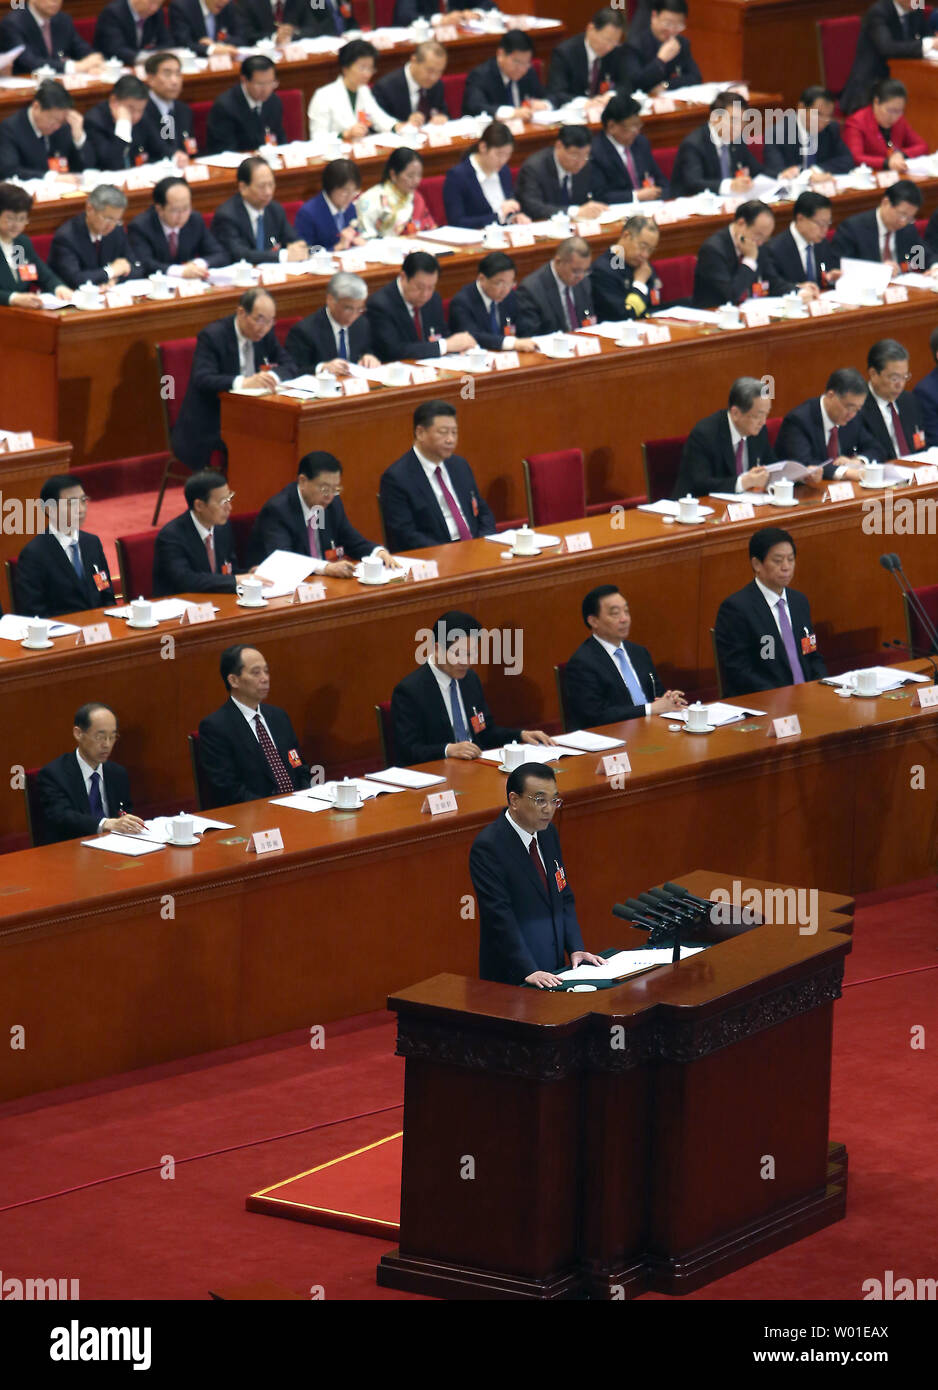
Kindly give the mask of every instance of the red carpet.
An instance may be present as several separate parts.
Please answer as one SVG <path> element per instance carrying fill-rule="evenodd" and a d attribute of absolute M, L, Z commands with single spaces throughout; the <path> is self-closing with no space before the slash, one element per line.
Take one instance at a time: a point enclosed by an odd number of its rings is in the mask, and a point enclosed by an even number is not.
<path fill-rule="evenodd" d="M 400 1127 L 404 1063 L 394 1056 L 394 1023 L 382 1013 L 327 1027 L 325 1048 L 312 1050 L 303 1032 L 0 1106 L 0 1132 L 5 1178 L 0 1205 L 0 1248 L 4 1277 L 78 1277 L 82 1298 L 205 1299 L 209 1289 L 268 1280 L 301 1293 L 320 1285 L 328 1299 L 400 1299 L 408 1296 L 375 1286 L 375 1262 L 394 1242 L 288 1221 L 272 1221 L 244 1211 L 245 1196 L 386 1137 Z M 859 908 L 844 997 L 835 1010 L 835 1057 L 831 1136 L 847 1144 L 851 1161 L 848 1219 L 691 1295 L 696 1299 L 860 1299 L 864 1279 L 882 1277 L 887 1269 L 912 1278 L 933 1276 L 938 1236 L 938 1157 L 933 1138 L 938 1089 L 933 1040 L 938 1029 L 938 903 L 933 882 Z M 926 1049 L 911 1048 L 912 1028 L 925 1028 Z"/>
<path fill-rule="evenodd" d="M 245 1209 L 264 1215 L 278 1216 L 386 1239 L 396 1239 L 399 1233 L 402 1154 L 402 1130 L 248 1196 Z"/>
<path fill-rule="evenodd" d="M 118 536 L 150 529 L 159 487 L 153 490 L 116 496 L 106 500 L 94 501 L 89 510 L 88 529 L 101 538 L 111 574 L 116 583 L 119 574 L 115 541 Z M 164 495 L 158 524 L 163 525 L 186 510 L 182 487 L 172 487 Z"/>

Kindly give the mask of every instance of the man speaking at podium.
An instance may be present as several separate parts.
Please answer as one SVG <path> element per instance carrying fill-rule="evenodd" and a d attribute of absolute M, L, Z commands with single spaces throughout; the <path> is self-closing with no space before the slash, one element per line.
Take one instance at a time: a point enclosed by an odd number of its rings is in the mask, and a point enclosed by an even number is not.
<path fill-rule="evenodd" d="M 555 810 L 562 804 L 557 792 L 554 770 L 542 764 L 526 763 L 511 771 L 507 780 L 508 809 L 478 835 L 470 851 L 470 872 L 480 908 L 480 978 L 519 986 L 524 983 L 543 989 L 561 984 L 556 972 L 564 968 L 566 953 L 572 966 L 585 963 L 601 966 L 602 960 L 584 949 L 572 891 L 567 883 L 559 837 L 551 822 Z"/>

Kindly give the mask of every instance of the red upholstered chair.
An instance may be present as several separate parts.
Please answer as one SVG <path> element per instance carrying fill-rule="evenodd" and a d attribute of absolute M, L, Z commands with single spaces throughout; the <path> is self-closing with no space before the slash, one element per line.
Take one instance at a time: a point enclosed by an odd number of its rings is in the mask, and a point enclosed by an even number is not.
<path fill-rule="evenodd" d="M 232 514 L 230 518 L 232 529 L 236 555 L 240 563 L 246 563 L 249 539 L 259 512 L 255 511 Z"/>
<path fill-rule="evenodd" d="M 839 97 L 845 87 L 852 67 L 861 25 L 861 16 L 857 14 L 833 18 L 816 20 L 819 63 L 823 82 L 835 97 Z"/>
<path fill-rule="evenodd" d="M 447 324 L 449 323 L 449 313 L 450 305 L 452 301 L 452 297 L 442 299 L 442 303 L 444 318 Z"/>
<path fill-rule="evenodd" d="M 395 0 L 372 0 L 373 20 L 375 27 L 391 27 L 393 16 Z"/>
<path fill-rule="evenodd" d="M 455 119 L 462 114 L 462 105 L 467 73 L 450 73 L 444 75 L 442 79 L 446 104 L 449 111 Z"/>
<path fill-rule="evenodd" d="M 579 447 L 526 457 L 522 460 L 524 475 L 529 524 L 534 528 L 586 516 L 586 503 L 583 452 Z"/>
<path fill-rule="evenodd" d="M 673 147 L 662 147 L 653 149 L 654 158 L 664 177 L 670 181 L 677 153 L 677 146 Z"/>
<path fill-rule="evenodd" d="M 654 267 L 661 281 L 661 299 L 663 305 L 672 305 L 681 301 L 691 301 L 693 294 L 696 256 L 688 254 L 654 261 Z"/>
<path fill-rule="evenodd" d="M 89 44 L 93 44 L 95 26 L 96 28 L 97 17 L 93 15 L 88 17 L 74 18 L 73 22 L 78 35 Z"/>
<path fill-rule="evenodd" d="M 419 188 L 421 194 L 431 215 L 438 226 L 443 226 L 447 224 L 447 220 L 443 198 L 444 175 L 434 175 L 422 179 Z"/>
<path fill-rule="evenodd" d="M 287 336 L 292 328 L 301 321 L 300 317 L 296 316 L 284 319 L 278 319 L 275 324 L 275 333 L 281 346 L 285 346 Z"/>
<path fill-rule="evenodd" d="M 213 103 L 209 101 L 196 101 L 191 103 L 193 118 L 193 131 L 200 152 L 205 152 L 207 141 L 207 121 L 209 112 Z"/>
<path fill-rule="evenodd" d="M 201 812 L 214 806 L 220 804 L 214 790 L 203 772 L 199 755 L 200 737 L 196 730 L 188 734 L 187 738 L 196 799 L 196 809 Z"/>
<path fill-rule="evenodd" d="M 123 598 L 126 603 L 141 596 L 148 597 L 152 594 L 155 543 L 159 528 L 153 527 L 143 531 L 119 537 L 115 540 Z"/>
<path fill-rule="evenodd" d="M 279 90 L 283 111 L 283 119 L 284 131 L 288 141 L 302 141 L 308 139 L 308 132 L 306 118 L 306 104 L 304 100 L 302 91 L 297 89 Z"/>
<path fill-rule="evenodd" d="M 561 720 L 562 732 L 567 733 L 571 731 L 571 723 L 569 719 L 565 699 L 564 679 L 567 663 L 559 663 L 553 667 L 559 709 Z"/>
<path fill-rule="evenodd" d="M 683 449 L 687 436 L 682 435 L 649 440 L 642 443 L 643 462 L 646 479 L 647 496 L 649 503 L 670 497 L 676 484 Z"/>
<path fill-rule="evenodd" d="M 908 644 L 919 654 L 933 651 L 933 646 L 918 615 L 913 610 L 907 596 L 903 596 Z M 913 589 L 933 625 L 938 626 L 938 585 Z"/>
<path fill-rule="evenodd" d="M 293 225 L 299 211 L 303 204 L 302 200 L 292 200 L 282 204 L 288 222 Z"/>
<path fill-rule="evenodd" d="M 542 59 L 535 57 L 532 61 L 532 67 L 537 76 L 539 81 L 543 84 L 544 78 L 544 67 Z"/>
<path fill-rule="evenodd" d="M 774 447 L 777 436 L 781 426 L 783 417 L 771 417 L 766 422 L 766 428 L 770 444 Z"/>
<path fill-rule="evenodd" d="M 38 255 L 43 261 L 48 262 L 49 253 L 51 249 L 53 234 L 49 233 L 36 233 L 30 238 Z"/>
<path fill-rule="evenodd" d="M 191 474 L 190 470 L 176 460 L 172 452 L 171 431 L 176 421 L 189 381 L 197 339 L 188 338 L 156 344 L 160 378 L 172 382 L 172 391 L 161 391 L 161 397 L 167 446 L 170 452 L 164 470 L 152 521 L 153 526 L 157 523 L 167 485 L 171 481 L 185 482 Z"/>
<path fill-rule="evenodd" d="M 375 710 L 382 761 L 382 767 L 397 766 L 397 759 L 394 741 L 390 701 L 381 701 L 374 706 Z"/>
<path fill-rule="evenodd" d="M 352 13 L 358 28 L 364 30 L 377 27 L 374 16 L 375 12 L 374 0 L 352 0 Z M 393 3 L 390 11 L 393 13 Z M 390 19 L 386 22 L 390 25 Z"/>
<path fill-rule="evenodd" d="M 920 236 L 924 236 L 927 224 L 929 219 L 923 218 L 915 219 L 915 226 L 917 231 Z M 34 245 L 36 240 L 34 239 Z"/>
<path fill-rule="evenodd" d="M 49 844 L 49 832 L 42 810 L 38 782 L 38 768 L 26 769 L 24 789 L 27 827 L 32 847 Z"/>

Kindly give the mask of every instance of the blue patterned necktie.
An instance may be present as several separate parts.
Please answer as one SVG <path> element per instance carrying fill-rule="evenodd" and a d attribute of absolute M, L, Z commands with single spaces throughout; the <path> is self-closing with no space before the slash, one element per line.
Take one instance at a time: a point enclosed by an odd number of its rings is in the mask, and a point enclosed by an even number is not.
<path fill-rule="evenodd" d="M 90 786 L 88 795 L 90 812 L 99 821 L 105 817 L 100 789 L 101 774 L 96 770 L 90 778 Z"/>
<path fill-rule="evenodd" d="M 465 742 L 469 740 L 469 736 L 460 705 L 457 684 L 454 678 L 450 686 L 450 696 L 452 724 L 455 742 Z"/>
<path fill-rule="evenodd" d="M 624 651 L 621 647 L 614 650 L 614 656 L 623 680 L 629 691 L 634 705 L 642 705 L 646 704 L 646 698 L 633 669 L 628 661 Z"/>
<path fill-rule="evenodd" d="M 255 243 L 257 251 L 264 251 L 266 243 L 265 237 L 264 214 L 262 211 L 258 217 L 255 232 Z"/>
<path fill-rule="evenodd" d="M 77 540 L 69 544 L 69 555 L 74 571 L 79 578 L 84 578 L 84 570 L 78 541 Z"/>

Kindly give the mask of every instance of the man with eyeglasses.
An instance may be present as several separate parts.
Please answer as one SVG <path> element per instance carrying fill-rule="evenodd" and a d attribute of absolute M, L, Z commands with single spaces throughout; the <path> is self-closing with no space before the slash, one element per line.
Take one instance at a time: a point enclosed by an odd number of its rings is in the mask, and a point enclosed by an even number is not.
<path fill-rule="evenodd" d="M 777 276 L 799 286 L 808 282 L 822 289 L 832 286 L 840 276 L 827 234 L 832 224 L 833 208 L 830 198 L 815 192 L 807 191 L 800 194 L 795 203 L 791 225 L 783 232 L 771 238 L 766 245 L 765 253 Z"/>
<path fill-rule="evenodd" d="M 905 389 L 911 377 L 908 350 L 896 340 L 882 339 L 873 344 L 868 353 L 867 360 L 869 388 L 861 414 L 884 459 L 897 458 L 925 449 L 924 422 L 919 402 L 914 393 Z"/>
<path fill-rule="evenodd" d="M 918 252 L 916 269 L 926 270 L 925 255 L 914 221 L 922 205 L 922 193 L 918 186 L 908 179 L 900 179 L 886 190 L 877 208 L 852 215 L 840 223 L 831 242 L 831 249 L 838 267 L 843 257 L 883 262 L 892 266 L 894 274 L 908 268 L 914 254 Z"/>
<path fill-rule="evenodd" d="M 551 819 L 563 801 L 557 796 L 555 772 L 545 765 L 526 763 L 509 773 L 506 786 L 508 808 L 478 835 L 469 853 L 470 873 L 479 904 L 480 930 L 479 976 L 490 981 L 548 989 L 560 985 L 558 974 L 568 956 L 572 967 L 582 964 L 603 965 L 602 959 L 585 950 L 576 914 L 574 896 L 567 882 L 559 838 Z"/>
<path fill-rule="evenodd" d="M 210 466 L 214 453 L 228 454 L 220 433 L 220 393 L 243 388 L 275 391 L 279 381 L 293 379 L 298 373 L 291 357 L 281 345 L 274 330 L 276 311 L 274 300 L 268 292 L 258 287 L 249 290 L 242 296 L 236 314 L 210 324 L 199 333 L 186 392 L 171 436 L 174 452 L 179 460 L 195 471 Z"/>
<path fill-rule="evenodd" d="M 102 703 L 90 702 L 81 706 L 74 716 L 73 734 L 77 747 L 41 768 L 38 775 L 38 786 L 43 826 L 36 843 L 50 843 L 112 831 L 127 834 L 139 833 L 144 822 L 133 814 L 128 774 L 124 768 L 110 761 L 110 755 L 119 737 L 117 717 L 110 707 Z"/>
<path fill-rule="evenodd" d="M 467 613 L 454 610 L 444 613 L 433 626 L 433 653 L 394 688 L 391 701 L 391 717 L 395 748 L 395 761 L 404 766 L 449 758 L 472 760 L 480 757 L 482 752 L 511 742 L 550 745 L 554 740 L 541 730 L 521 730 L 498 727 L 488 706 L 480 680 L 471 667 L 482 655 L 483 631 L 477 620 Z"/>
<path fill-rule="evenodd" d="M 99 537 L 82 529 L 87 513 L 88 499 L 80 479 L 73 475 L 54 475 L 43 483 L 40 494 L 48 528 L 27 543 L 17 559 L 14 584 L 15 610 L 24 616 L 50 618 L 70 613 L 102 608 L 114 604 L 115 598 L 103 547 Z"/>
<path fill-rule="evenodd" d="M 246 575 L 236 573 L 237 561 L 233 531 L 230 520 L 233 497 L 223 474 L 206 469 L 190 477 L 185 484 L 184 495 L 188 510 L 161 528 L 155 540 L 153 570 L 153 596 L 157 598 L 186 593 L 233 593 Z"/>
<path fill-rule="evenodd" d="M 801 462 L 812 469 L 812 476 L 801 481 L 816 483 L 821 479 L 860 480 L 864 462 L 878 460 L 892 455 L 892 448 L 884 449 L 871 432 L 862 411 L 867 395 L 867 385 L 861 373 L 853 367 L 842 367 L 830 374 L 823 394 L 802 403 L 787 413 L 782 422 L 776 439 L 775 448 L 779 458 Z"/>
<path fill-rule="evenodd" d="M 391 569 L 400 569 L 399 563 L 386 549 L 361 535 L 347 518 L 341 498 L 342 463 L 333 454 L 323 451 L 313 451 L 301 458 L 297 479 L 265 502 L 256 519 L 249 544 L 249 560 L 258 565 L 274 551 L 279 549 L 310 556 L 310 572 L 334 578 L 352 579 L 356 562 L 368 556 L 379 558 Z"/>
<path fill-rule="evenodd" d="M 331 374 L 344 377 L 350 374 L 349 361 L 367 368 L 379 367 L 380 361 L 371 350 L 372 343 L 370 325 L 366 312 L 368 287 L 365 281 L 355 274 L 341 271 L 331 277 L 326 287 L 326 304 L 296 323 L 287 334 L 286 347 L 301 373 Z"/>

